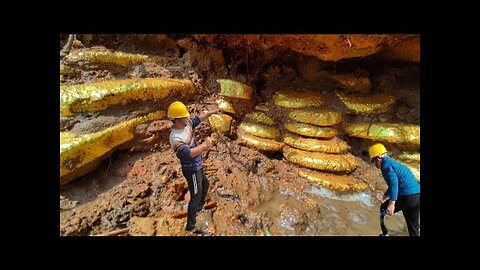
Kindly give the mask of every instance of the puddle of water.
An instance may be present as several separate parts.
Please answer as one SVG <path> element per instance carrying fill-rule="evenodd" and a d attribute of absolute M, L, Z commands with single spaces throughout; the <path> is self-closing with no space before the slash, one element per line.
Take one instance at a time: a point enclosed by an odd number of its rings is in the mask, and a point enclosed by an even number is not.
<path fill-rule="evenodd" d="M 365 212 L 361 211 L 364 213 L 356 212 L 350 213 L 348 219 L 348 225 L 345 234 L 352 236 L 377 236 L 381 233 L 380 224 L 380 219 L 378 211 L 371 211 Z M 392 216 L 387 216 L 385 219 L 385 224 L 389 231 L 389 234 L 393 236 L 408 236 L 405 221 L 403 215 L 399 212 Z"/>
<path fill-rule="evenodd" d="M 349 194 L 342 194 L 320 187 L 310 187 L 306 192 L 325 198 L 331 199 L 341 204 L 331 202 L 322 204 L 322 207 L 329 210 L 326 214 L 329 219 L 335 220 L 339 219 L 346 223 L 345 228 L 339 227 L 332 230 L 338 232 L 342 235 L 355 236 L 378 236 L 381 232 L 380 227 L 379 202 L 375 203 L 375 198 L 369 193 L 365 192 Z M 400 211 L 394 215 L 386 217 L 385 224 L 389 230 L 390 235 L 395 236 L 407 236 L 408 234 L 404 218 Z M 354 205 L 360 204 L 368 207 L 359 207 Z"/>
<path fill-rule="evenodd" d="M 322 211 L 322 218 L 318 219 L 308 220 L 309 223 L 303 232 L 297 232 L 293 225 L 296 217 L 294 214 L 281 217 L 282 204 L 291 209 L 299 209 L 303 202 L 297 200 L 297 194 L 290 190 L 286 189 L 281 189 L 269 200 L 252 209 L 254 211 L 259 213 L 266 212 L 268 217 L 274 222 L 273 226 L 278 226 L 286 230 L 284 235 L 289 235 L 297 233 L 301 235 L 335 235 L 358 236 L 377 236 L 381 233 L 380 226 L 379 203 L 374 204 L 375 198 L 370 194 L 366 192 L 351 194 L 339 194 L 324 188 L 313 187 L 305 191 L 324 198 L 331 199 L 331 201 L 322 201 L 321 205 Z M 385 219 L 385 223 L 389 231 L 391 236 L 404 236 L 408 235 L 404 219 L 402 213 L 398 213 L 393 216 L 389 216 Z"/>
<path fill-rule="evenodd" d="M 317 187 L 313 186 L 305 192 L 331 199 L 352 202 L 359 202 L 364 204 L 369 207 L 374 207 L 374 205 L 372 201 L 371 195 L 366 192 L 355 193 L 351 194 L 340 194 L 338 193 L 325 188 Z"/>
<path fill-rule="evenodd" d="M 267 201 L 252 209 L 254 211 L 259 213 L 266 212 L 269 217 L 273 220 L 275 220 L 281 216 L 281 212 L 280 205 L 284 204 L 290 207 L 295 208 L 300 204 L 294 197 L 295 193 L 291 191 L 290 192 L 283 190 L 283 192 L 274 194 L 273 198 Z"/>
<path fill-rule="evenodd" d="M 359 213 L 351 212 L 353 213 L 349 213 L 348 218 L 349 220 L 361 225 L 366 224 L 365 216 L 363 214 Z"/>

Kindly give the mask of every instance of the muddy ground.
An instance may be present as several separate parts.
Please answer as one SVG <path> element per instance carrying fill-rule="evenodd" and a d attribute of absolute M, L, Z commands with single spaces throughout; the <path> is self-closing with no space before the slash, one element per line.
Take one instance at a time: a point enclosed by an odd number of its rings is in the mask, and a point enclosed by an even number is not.
<path fill-rule="evenodd" d="M 60 84 L 72 84 L 124 78 L 157 77 L 184 78 L 192 80 L 197 88 L 196 95 L 185 101 L 193 115 L 205 110 L 216 108 L 219 86 L 215 79 L 230 78 L 252 85 L 255 89 L 254 100 L 245 107 L 247 111 L 260 102 L 272 103 L 271 98 L 276 91 L 288 88 L 310 89 L 323 92 L 331 97 L 330 107 L 338 109 L 347 114 L 339 129 L 348 121 L 361 120 L 389 122 L 420 123 L 419 64 L 387 61 L 373 57 L 326 62 L 290 51 L 245 52 L 211 46 L 186 35 L 139 37 L 112 35 L 78 35 L 72 51 L 98 47 L 133 53 L 141 53 L 159 56 L 160 61 L 135 66 L 121 67 L 96 65 L 74 66 L 74 73 L 60 78 Z M 352 147 L 351 151 L 357 158 L 360 165 L 353 175 L 368 184 L 369 188 L 363 193 L 340 194 L 315 186 L 293 172 L 296 165 L 285 160 L 282 153 L 268 154 L 239 145 L 236 134 L 232 132 L 221 137 L 217 144 L 203 156 L 205 172 L 209 179 L 210 187 L 207 198 L 218 205 L 198 214 L 197 223 L 204 235 L 227 236 L 298 235 L 376 235 L 380 234 L 378 206 L 386 185 L 379 171 L 369 162 L 366 150 L 371 141 L 340 135 Z M 170 147 L 167 139 L 171 123 L 167 120 L 159 120 L 137 127 L 138 137 L 133 143 L 116 152 L 92 172 L 60 187 L 60 235 L 99 235 L 127 227 L 129 232 L 121 235 L 193 235 L 184 231 L 186 218 L 171 217 L 186 211 L 188 203 L 187 184 L 181 172 L 181 166 Z M 334 98 L 334 92 L 339 86 L 321 76 L 322 71 L 335 72 L 368 72 L 372 83 L 371 92 L 385 92 L 395 94 L 397 101 L 388 112 L 374 116 L 356 116 L 348 114 L 345 107 Z M 82 134 L 100 130 L 139 115 L 159 109 L 166 110 L 170 100 L 157 103 L 150 102 L 119 107 L 96 113 L 84 113 L 60 119 L 60 129 Z M 385 219 L 392 235 L 408 235 L 403 216 L 399 213 Z M 287 110 L 272 105 L 267 113 L 279 122 L 277 126 L 281 131 Z M 208 123 L 203 123 L 195 132 L 200 143 L 213 132 Z M 404 146 L 385 144 L 395 154 Z M 66 43 L 66 36 L 61 36 L 60 47 Z M 241 121 L 241 115 L 234 118 L 237 124 Z"/>

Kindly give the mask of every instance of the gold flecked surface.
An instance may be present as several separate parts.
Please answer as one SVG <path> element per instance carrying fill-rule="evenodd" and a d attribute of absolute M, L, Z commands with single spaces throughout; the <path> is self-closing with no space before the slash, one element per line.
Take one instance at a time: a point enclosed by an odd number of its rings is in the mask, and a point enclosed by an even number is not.
<path fill-rule="evenodd" d="M 224 112 L 235 114 L 236 113 L 233 107 L 230 102 L 227 101 L 223 99 L 217 99 L 216 102 L 218 106 L 218 108 L 222 110 Z"/>
<path fill-rule="evenodd" d="M 299 92 L 291 90 L 282 90 L 275 93 L 273 97 L 275 105 L 282 107 L 291 108 L 300 108 L 312 106 L 322 106 L 325 102 L 325 97 L 323 94 L 316 92 Z"/>
<path fill-rule="evenodd" d="M 60 114 L 63 116 L 69 116 L 76 112 L 95 111 L 102 110 L 112 105 L 121 104 L 126 104 L 132 101 L 139 100 L 145 101 L 150 100 L 159 100 L 171 96 L 185 96 L 195 94 L 195 88 L 193 84 L 190 80 L 180 80 L 160 78 L 146 78 L 144 79 L 137 79 L 115 80 L 92 83 L 60 86 Z"/>
<path fill-rule="evenodd" d="M 244 116 L 244 120 L 250 122 L 267 125 L 274 126 L 272 125 L 276 125 L 276 122 L 270 117 L 263 112 L 255 111 L 248 113 Z"/>
<path fill-rule="evenodd" d="M 208 119 L 211 126 L 215 131 L 223 132 L 228 132 L 230 129 L 233 118 L 230 116 L 226 114 L 212 114 Z"/>
<path fill-rule="evenodd" d="M 245 84 L 236 81 L 225 79 L 220 79 L 216 80 L 220 85 L 221 90 L 219 94 L 219 95 L 250 100 L 253 93 L 253 88 Z"/>
<path fill-rule="evenodd" d="M 299 122 L 313 124 L 319 126 L 329 126 L 337 124 L 342 121 L 342 113 L 334 110 L 322 109 L 302 109 L 298 110 L 291 111 L 287 116 L 291 119 Z"/>
<path fill-rule="evenodd" d="M 91 164 L 96 164 L 111 154 L 116 147 L 134 138 L 133 128 L 142 123 L 149 121 L 161 119 L 165 117 L 165 112 L 160 111 L 129 120 L 101 131 L 80 136 L 75 136 L 75 134 L 68 132 L 60 132 L 60 183 L 64 184 L 79 176 L 83 175 L 94 169 Z"/>
<path fill-rule="evenodd" d="M 323 153 L 319 152 L 311 152 L 297 149 L 290 147 L 284 147 L 283 150 L 284 157 L 291 162 L 298 164 L 304 167 L 316 169 L 325 171 L 338 172 L 351 172 L 355 170 L 358 166 L 356 159 L 353 155 L 349 153 L 340 155 Z"/>
<path fill-rule="evenodd" d="M 239 127 L 242 130 L 246 131 L 246 132 L 259 137 L 275 139 L 279 137 L 281 135 L 280 134 L 279 130 L 273 127 L 266 125 L 247 122 L 242 122 Z"/>
<path fill-rule="evenodd" d="M 73 73 L 73 70 L 68 66 L 64 64 L 60 63 L 60 75 L 67 75 Z"/>
<path fill-rule="evenodd" d="M 398 157 L 400 159 L 407 161 L 413 161 L 420 162 L 420 153 L 418 152 L 407 152 L 403 151 L 405 152 L 400 153 Z"/>
<path fill-rule="evenodd" d="M 106 50 L 98 51 L 90 50 L 88 51 L 83 51 L 71 53 L 65 57 L 65 61 L 72 62 L 76 62 L 81 61 L 89 63 L 98 63 L 113 64 L 121 66 L 127 66 L 133 64 L 138 64 L 149 60 L 149 57 L 146 55 L 125 53 L 123 52 L 113 52 Z"/>
<path fill-rule="evenodd" d="M 240 140 L 240 144 L 244 145 L 248 147 L 257 149 L 258 150 L 275 152 L 276 151 L 281 151 L 285 144 L 281 142 L 278 142 L 274 140 L 262 138 L 255 136 L 247 134 L 240 134 L 239 136 Z"/>
<path fill-rule="evenodd" d="M 311 182 L 320 186 L 328 188 L 336 191 L 347 192 L 358 192 L 367 189 L 368 185 L 358 180 L 354 177 L 350 175 L 337 175 L 318 172 L 299 168 L 297 168 L 296 171 L 301 177 L 305 178 Z"/>
<path fill-rule="evenodd" d="M 384 94 L 378 94 L 366 96 L 365 95 L 359 96 L 347 95 L 343 93 L 337 91 L 336 94 L 339 98 L 344 104 L 347 108 L 356 114 L 363 115 L 379 114 L 387 111 L 389 107 L 393 104 L 395 100 L 393 96 Z"/>
<path fill-rule="evenodd" d="M 420 126 L 418 125 L 397 123 L 377 123 L 359 122 L 354 123 L 346 124 L 345 130 L 350 136 L 364 138 L 377 141 L 382 141 L 392 143 L 407 143 L 416 145 L 420 145 Z"/>
<path fill-rule="evenodd" d="M 321 140 L 310 138 L 305 138 L 291 133 L 289 133 L 284 136 L 283 140 L 286 144 L 298 149 L 316 152 L 320 152 L 336 154 L 343 153 L 347 152 L 350 147 L 346 142 L 336 137 L 332 139 L 328 140 Z"/>
<path fill-rule="evenodd" d="M 288 121 L 288 122 L 284 124 L 285 129 L 294 133 L 310 137 L 316 137 L 328 139 L 335 137 L 338 133 L 338 132 L 335 128 L 329 127 L 321 127 L 309 124 L 291 121 Z"/>

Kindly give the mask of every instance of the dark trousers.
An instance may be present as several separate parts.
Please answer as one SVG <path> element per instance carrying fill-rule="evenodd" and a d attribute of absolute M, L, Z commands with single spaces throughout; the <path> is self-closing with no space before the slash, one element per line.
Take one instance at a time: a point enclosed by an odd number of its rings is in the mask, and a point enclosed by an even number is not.
<path fill-rule="evenodd" d="M 203 208 L 205 200 L 209 185 L 208 180 L 202 168 L 195 172 L 187 172 L 182 170 L 183 174 L 187 180 L 190 194 L 190 200 L 188 206 L 188 213 L 187 224 L 186 229 L 189 230 L 195 227 L 196 220 L 196 216 L 197 212 Z"/>
<path fill-rule="evenodd" d="M 410 236 L 420 236 L 419 220 L 420 206 L 420 194 L 404 195 L 399 195 L 395 204 L 395 208 L 394 212 L 402 211 L 407 225 L 408 231 Z M 386 200 L 380 207 L 381 219 L 380 223 L 381 223 L 382 234 L 387 235 L 388 231 L 384 223 L 384 215 L 381 214 L 386 210 L 390 201 L 391 200 Z"/>

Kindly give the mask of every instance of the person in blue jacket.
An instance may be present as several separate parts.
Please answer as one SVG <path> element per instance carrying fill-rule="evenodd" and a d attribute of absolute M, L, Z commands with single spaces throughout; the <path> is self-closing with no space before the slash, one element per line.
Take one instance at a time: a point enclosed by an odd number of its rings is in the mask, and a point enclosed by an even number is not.
<path fill-rule="evenodd" d="M 172 120 L 173 124 L 169 137 L 169 141 L 175 154 L 180 160 L 182 168 L 182 172 L 187 181 L 190 193 L 190 200 L 188 206 L 188 211 L 187 224 L 185 230 L 189 232 L 196 232 L 200 231 L 196 227 L 196 214 L 203 209 L 209 186 L 209 183 L 203 169 L 202 154 L 204 152 L 212 146 L 212 140 L 208 136 L 203 143 L 198 144 L 193 132 L 193 130 L 211 115 L 220 113 L 219 109 L 200 114 L 192 117 L 183 103 L 179 101 L 175 101 L 169 106 L 167 114 L 168 118 Z"/>
<path fill-rule="evenodd" d="M 384 223 L 384 216 L 391 215 L 396 212 L 402 211 L 407 225 L 408 231 L 410 236 L 420 236 L 419 222 L 420 206 L 420 185 L 416 180 L 412 172 L 404 165 L 394 160 L 387 155 L 387 150 L 383 144 L 378 143 L 371 146 L 368 151 L 372 163 L 381 170 L 383 177 L 389 187 L 383 196 L 383 202 L 380 208 L 380 221 L 382 233 L 380 236 L 388 236 L 388 231 Z"/>

